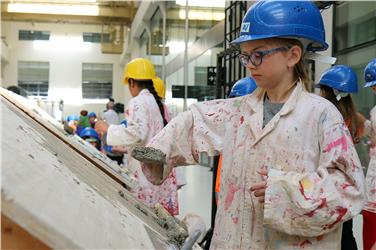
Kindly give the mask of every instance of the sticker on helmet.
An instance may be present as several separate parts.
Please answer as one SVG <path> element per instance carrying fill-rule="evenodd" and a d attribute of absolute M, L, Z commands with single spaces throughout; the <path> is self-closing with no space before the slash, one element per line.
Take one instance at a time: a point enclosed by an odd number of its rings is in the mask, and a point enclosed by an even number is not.
<path fill-rule="evenodd" d="M 249 32 L 250 27 L 250 23 L 248 22 L 243 22 L 241 26 L 241 32 Z"/>

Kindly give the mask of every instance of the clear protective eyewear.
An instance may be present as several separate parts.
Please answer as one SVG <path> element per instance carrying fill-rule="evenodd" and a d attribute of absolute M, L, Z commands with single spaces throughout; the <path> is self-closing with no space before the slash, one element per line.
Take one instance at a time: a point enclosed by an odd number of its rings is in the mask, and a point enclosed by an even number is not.
<path fill-rule="evenodd" d="M 239 54 L 238 57 L 241 64 L 245 67 L 247 67 L 250 61 L 255 67 L 256 67 L 262 64 L 263 57 L 267 55 L 270 55 L 277 52 L 287 50 L 291 48 L 292 47 L 286 46 L 282 46 L 284 47 L 279 47 L 268 50 L 256 51 L 248 55 L 246 54 Z"/>

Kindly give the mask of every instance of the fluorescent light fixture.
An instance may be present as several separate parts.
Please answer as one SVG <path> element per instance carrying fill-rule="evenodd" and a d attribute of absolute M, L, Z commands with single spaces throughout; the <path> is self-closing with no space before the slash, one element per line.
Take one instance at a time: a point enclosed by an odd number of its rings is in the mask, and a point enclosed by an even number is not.
<path fill-rule="evenodd" d="M 68 52 L 87 51 L 91 49 L 92 44 L 88 42 L 83 42 L 82 37 L 72 37 L 56 36 L 52 36 L 49 41 L 37 40 L 33 41 L 33 48 L 38 50 L 42 50 L 62 52 Z"/>
<path fill-rule="evenodd" d="M 185 42 L 183 41 L 168 41 L 165 46 L 169 48 L 169 53 L 173 54 L 177 54 L 182 53 L 185 49 Z M 188 46 L 189 48 L 192 44 L 192 42 L 188 42 Z"/>
<path fill-rule="evenodd" d="M 82 5 L 65 4 L 37 3 L 8 3 L 8 12 L 23 13 L 51 14 L 64 15 L 76 15 L 97 16 L 99 13 L 99 6 L 90 4 Z"/>
<path fill-rule="evenodd" d="M 224 8 L 225 6 L 225 0 L 188 0 L 188 6 L 193 7 L 207 7 L 220 8 Z M 176 4 L 181 6 L 185 6 L 186 4 L 186 0 L 176 0 Z"/>
<path fill-rule="evenodd" d="M 188 14 L 188 18 L 191 20 L 213 20 L 220 21 L 224 19 L 225 17 L 225 13 L 223 12 L 218 12 L 202 10 L 189 10 Z M 185 11 L 186 10 L 182 9 L 180 10 L 179 11 L 179 18 L 181 19 L 185 19 Z"/>

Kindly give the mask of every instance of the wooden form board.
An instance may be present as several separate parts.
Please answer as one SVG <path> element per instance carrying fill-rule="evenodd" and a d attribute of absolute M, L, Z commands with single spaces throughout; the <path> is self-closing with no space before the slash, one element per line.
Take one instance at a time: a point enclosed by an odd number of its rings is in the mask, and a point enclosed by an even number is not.
<path fill-rule="evenodd" d="M 2 166 L 2 213 L 43 243 L 52 248 L 70 248 L 111 249 L 115 248 L 130 249 L 157 249 L 176 248 L 168 239 L 168 231 L 158 224 L 152 210 L 139 202 L 118 182 L 104 172 L 99 170 L 91 161 L 79 154 L 69 145 L 65 143 L 27 114 L 23 112 L 1 96 Z"/>
<path fill-rule="evenodd" d="M 84 145 L 85 141 L 80 140 L 78 136 L 71 136 L 63 129 L 63 125 L 56 121 L 52 117 L 30 100 L 2 88 L 0 88 L 0 92 L 1 96 L 14 105 L 53 134 L 58 138 L 67 144 L 84 157 L 86 158 L 97 167 L 123 186 L 127 187 L 128 190 L 132 190 L 134 186 L 134 179 L 126 169 L 122 169 L 118 164 L 107 157 L 102 153 L 99 152 L 93 153 L 95 151 L 88 150 L 90 147 Z"/>

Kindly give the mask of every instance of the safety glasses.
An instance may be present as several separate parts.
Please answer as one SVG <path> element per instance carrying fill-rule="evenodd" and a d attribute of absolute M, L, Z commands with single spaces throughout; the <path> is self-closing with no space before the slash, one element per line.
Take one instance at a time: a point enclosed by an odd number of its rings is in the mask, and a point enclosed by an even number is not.
<path fill-rule="evenodd" d="M 239 54 L 238 57 L 241 64 L 246 68 L 250 61 L 254 66 L 258 66 L 262 64 L 263 58 L 264 56 L 273 54 L 274 53 L 281 51 L 284 51 L 289 49 L 292 47 L 286 46 L 282 46 L 284 47 L 279 47 L 268 50 L 256 51 L 248 55 L 246 54 Z"/>

